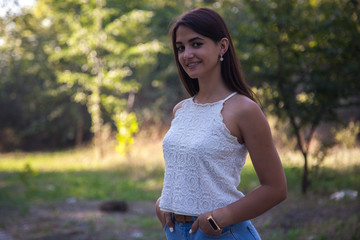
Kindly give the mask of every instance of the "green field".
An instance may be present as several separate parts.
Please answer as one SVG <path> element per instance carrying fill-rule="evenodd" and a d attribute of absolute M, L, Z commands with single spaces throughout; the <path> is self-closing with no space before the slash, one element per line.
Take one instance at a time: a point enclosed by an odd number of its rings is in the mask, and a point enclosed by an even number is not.
<path fill-rule="evenodd" d="M 74 200 L 79 204 L 86 204 L 108 200 L 125 200 L 129 202 L 154 202 L 160 194 L 164 167 L 162 157 L 160 141 L 152 141 L 151 144 L 143 142 L 137 143 L 132 154 L 127 157 L 121 157 L 113 150 L 111 145 L 102 160 L 96 160 L 92 149 L 88 147 L 60 151 L 31 153 L 17 152 L 0 155 L 0 228 L 20 239 L 37 239 L 21 232 L 15 226 L 29 219 L 34 210 L 43 206 L 52 207 L 61 212 L 61 206 L 68 201 Z M 330 200 L 329 196 L 333 193 L 340 190 L 349 189 L 360 191 L 360 149 L 349 150 L 337 149 L 332 151 L 317 172 L 313 171 L 311 175 L 312 183 L 306 196 L 301 195 L 300 190 L 302 159 L 297 153 L 292 152 L 280 151 L 288 183 L 289 198 L 282 204 L 260 218 L 255 219 L 254 223 L 264 239 L 359 239 L 360 233 L 359 217 L 360 213 L 359 197 L 355 200 L 345 198 L 338 201 Z M 135 233 L 134 238 L 143 239 L 161 239 L 161 228 L 152 214 L 144 216 L 140 213 L 120 219 L 128 226 L 134 226 L 142 232 L 138 237 Z M 258 185 L 258 180 L 249 160 L 242 171 L 242 181 L 239 188 L 246 193 Z M 88 219 L 87 223 L 97 221 L 103 221 L 103 228 L 87 226 L 86 231 L 96 236 L 97 232 L 105 231 L 111 224 L 116 225 L 119 220 L 113 215 L 96 219 Z M 52 231 L 53 226 L 44 224 L 42 229 L 32 229 L 31 234 L 42 233 L 38 239 L 46 239 L 45 235 Z M 66 238 L 69 239 L 116 239 L 114 234 L 107 237 L 93 238 Z M 71 227 L 73 219 L 62 222 L 62 228 Z"/>

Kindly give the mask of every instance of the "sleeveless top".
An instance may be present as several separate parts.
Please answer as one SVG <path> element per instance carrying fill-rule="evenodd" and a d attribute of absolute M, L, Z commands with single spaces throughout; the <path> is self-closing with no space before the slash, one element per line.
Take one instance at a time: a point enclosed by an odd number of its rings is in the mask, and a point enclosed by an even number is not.
<path fill-rule="evenodd" d="M 160 207 L 161 211 L 172 212 L 184 215 L 197 216 L 203 213 L 226 206 L 238 200 L 244 196 L 237 188 L 240 182 L 240 172 L 244 165 L 248 151 L 245 145 L 239 143 L 236 137 L 232 135 L 224 123 L 221 112 L 225 101 L 237 93 L 230 94 L 226 99 L 213 103 L 199 104 L 194 102 L 194 97 L 184 100 L 182 107 L 177 110 L 174 118 L 171 123 L 171 127 L 163 139 L 163 152 L 165 163 L 164 183 L 161 196 Z"/>

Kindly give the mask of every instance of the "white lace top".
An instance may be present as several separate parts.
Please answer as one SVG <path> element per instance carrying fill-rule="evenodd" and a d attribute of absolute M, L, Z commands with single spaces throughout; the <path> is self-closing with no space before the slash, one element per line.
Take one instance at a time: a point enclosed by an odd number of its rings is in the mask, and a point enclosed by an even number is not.
<path fill-rule="evenodd" d="M 225 99 L 214 103 L 201 104 L 195 103 L 193 98 L 186 99 L 181 106 L 176 112 L 170 128 L 163 140 L 163 150 L 165 165 L 164 183 L 160 203 L 160 209 L 163 211 L 172 212 L 185 215 L 196 216 L 225 206 L 236 201 L 244 196 L 237 188 L 240 182 L 240 172 L 245 163 L 247 153 L 247 149 L 245 145 L 238 142 L 236 137 L 230 134 L 230 132 L 224 124 L 221 112 L 225 101 L 237 93 L 233 93 Z"/>

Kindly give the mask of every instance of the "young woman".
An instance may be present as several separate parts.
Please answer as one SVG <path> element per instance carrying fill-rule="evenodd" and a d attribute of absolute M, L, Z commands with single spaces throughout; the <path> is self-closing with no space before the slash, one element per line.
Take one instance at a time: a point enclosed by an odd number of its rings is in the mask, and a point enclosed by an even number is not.
<path fill-rule="evenodd" d="M 157 215 L 165 230 L 166 236 L 168 240 L 194 239 L 261 239 L 249 220 L 260 215 L 285 199 L 287 193 L 286 180 L 278 154 L 273 142 L 269 126 L 264 114 L 254 100 L 254 96 L 244 79 L 227 26 L 219 14 L 209 8 L 199 8 L 184 14 L 176 21 L 171 30 L 173 49 L 177 66 L 183 85 L 192 97 L 182 101 L 173 108 L 174 117 L 169 130 L 163 139 L 163 148 L 165 164 L 164 184 L 161 196 L 156 204 Z M 245 196 L 237 188 L 240 182 L 240 174 L 248 152 L 259 179 L 260 185 Z"/>

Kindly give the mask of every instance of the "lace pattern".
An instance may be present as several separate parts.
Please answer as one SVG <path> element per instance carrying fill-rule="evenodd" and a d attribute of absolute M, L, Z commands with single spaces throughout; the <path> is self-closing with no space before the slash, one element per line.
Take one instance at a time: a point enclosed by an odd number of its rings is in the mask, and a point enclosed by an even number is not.
<path fill-rule="evenodd" d="M 169 130 L 165 136 L 163 142 L 163 150 L 165 165 L 164 184 L 161 197 L 160 206 L 161 210 L 187 215 L 196 216 L 201 214 L 227 205 L 239 199 L 244 196 L 237 188 L 240 182 L 240 172 L 245 163 L 247 152 L 245 145 L 238 143 L 236 137 L 231 135 L 224 123 L 221 113 L 224 102 L 233 94 L 226 99 L 218 102 L 205 104 L 198 104 L 194 102 L 192 98 L 185 100 L 181 108 L 177 110 Z"/>

